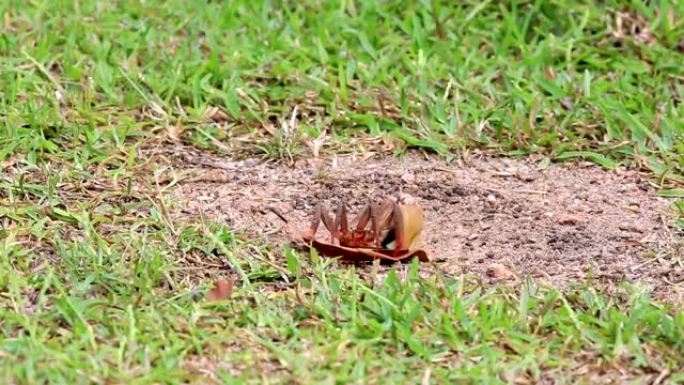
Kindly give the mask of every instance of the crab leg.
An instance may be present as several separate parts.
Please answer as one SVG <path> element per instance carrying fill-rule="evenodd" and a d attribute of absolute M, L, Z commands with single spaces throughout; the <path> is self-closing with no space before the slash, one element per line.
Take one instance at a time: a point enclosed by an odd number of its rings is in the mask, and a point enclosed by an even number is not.
<path fill-rule="evenodd" d="M 337 228 L 333 219 L 330 215 L 328 211 L 324 209 L 321 214 L 322 219 L 325 226 L 329 232 L 331 238 L 330 242 L 333 243 L 335 242 L 335 239 L 339 239 L 339 233 Z"/>
<path fill-rule="evenodd" d="M 371 230 L 373 233 L 373 241 L 376 247 L 381 247 L 381 241 L 382 243 L 381 234 L 382 230 L 384 226 L 381 222 L 382 218 L 381 217 L 383 214 L 381 205 L 377 204 L 372 204 L 371 209 Z"/>
<path fill-rule="evenodd" d="M 334 241 L 339 235 L 336 227 L 335 222 L 330 216 L 326 208 L 322 203 L 316 206 L 310 228 L 310 235 L 313 239 L 317 230 L 320 225 L 321 220 L 322 220 L 326 228 L 330 233 L 331 239 L 330 243 L 334 243 Z"/>
<path fill-rule="evenodd" d="M 313 216 L 309 231 L 309 235 L 312 239 L 315 238 L 315 235 L 319 226 L 320 226 L 321 217 L 323 208 L 321 204 L 320 204 L 315 207 Z"/>
<path fill-rule="evenodd" d="M 387 237 L 393 237 L 392 232 L 392 220 L 394 203 L 390 201 L 386 201 L 381 204 L 376 204 L 373 209 L 372 218 L 372 222 L 373 240 L 378 248 L 388 241 Z"/>
<path fill-rule="evenodd" d="M 356 232 L 360 232 L 364 231 L 367 226 L 368 223 L 372 216 L 372 211 L 371 207 L 372 203 L 367 206 L 364 209 L 359 216 L 358 221 L 356 227 Z"/>
<path fill-rule="evenodd" d="M 334 227 L 339 233 L 340 239 L 348 234 L 348 222 L 346 208 L 346 202 L 343 200 L 338 207 L 334 223 Z"/>

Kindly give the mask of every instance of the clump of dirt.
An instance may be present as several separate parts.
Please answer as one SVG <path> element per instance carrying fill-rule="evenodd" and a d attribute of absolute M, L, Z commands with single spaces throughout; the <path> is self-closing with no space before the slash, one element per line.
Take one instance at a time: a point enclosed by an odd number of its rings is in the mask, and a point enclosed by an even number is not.
<path fill-rule="evenodd" d="M 414 152 L 400 158 L 364 159 L 350 156 L 298 161 L 292 168 L 279 163 L 250 160 L 241 162 L 202 154 L 186 155 L 183 161 L 185 169 L 192 169 L 191 178 L 180 184 L 173 194 L 179 201 L 175 215 L 191 220 L 203 216 L 224 222 L 236 230 L 242 230 L 277 245 L 287 242 L 286 225 L 275 213 L 281 214 L 298 229 L 307 228 L 315 204 L 325 201 L 331 208 L 344 199 L 354 214 L 373 197 L 402 192 L 416 197 L 425 210 L 424 248 L 439 269 L 449 274 L 476 273 L 483 281 L 510 280 L 519 282 L 526 277 L 561 288 L 573 283 L 590 281 L 595 285 L 611 287 L 622 281 L 641 282 L 661 296 L 676 300 L 684 299 L 684 269 L 681 258 L 682 243 L 669 223 L 671 219 L 669 202 L 657 196 L 649 184 L 634 171 L 609 172 L 590 164 L 551 164 L 545 167 L 530 159 L 494 158 L 475 159 L 460 165 L 449 164 L 437 157 Z M 319 236 L 328 236 L 324 229 Z"/>

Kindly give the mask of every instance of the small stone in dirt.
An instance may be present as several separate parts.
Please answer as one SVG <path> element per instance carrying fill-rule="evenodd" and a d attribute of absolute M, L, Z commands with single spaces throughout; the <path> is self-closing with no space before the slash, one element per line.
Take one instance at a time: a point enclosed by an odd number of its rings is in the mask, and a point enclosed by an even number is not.
<path fill-rule="evenodd" d="M 576 215 L 572 214 L 562 214 L 558 219 L 558 223 L 562 225 L 575 225 L 581 221 L 580 217 Z"/>
<path fill-rule="evenodd" d="M 283 230 L 286 235 L 287 239 L 294 242 L 304 242 L 304 238 L 312 238 L 313 235 L 310 229 L 305 229 L 303 230 L 299 228 L 292 224 L 287 224 Z"/>
<path fill-rule="evenodd" d="M 303 210 L 307 208 L 308 206 L 307 201 L 303 199 L 297 198 L 294 202 L 294 209 L 297 210 Z"/>
<path fill-rule="evenodd" d="M 618 228 L 623 231 L 629 232 L 642 233 L 646 231 L 646 229 L 639 225 L 635 223 L 624 223 L 618 225 Z"/>
<path fill-rule="evenodd" d="M 497 202 L 496 201 L 496 198 L 494 194 L 488 194 L 486 198 L 488 202 L 493 203 Z"/>
<path fill-rule="evenodd" d="M 536 180 L 536 176 L 529 173 L 520 172 L 517 174 L 517 178 L 522 181 L 527 182 L 531 182 L 535 180 Z"/>
<path fill-rule="evenodd" d="M 489 277 L 496 279 L 509 279 L 513 277 L 513 273 L 507 268 L 503 264 L 497 263 L 489 265 L 486 272 Z"/>
<path fill-rule="evenodd" d="M 401 179 L 405 182 L 410 184 L 415 182 L 416 179 L 415 174 L 408 172 L 406 172 L 401 175 Z"/>

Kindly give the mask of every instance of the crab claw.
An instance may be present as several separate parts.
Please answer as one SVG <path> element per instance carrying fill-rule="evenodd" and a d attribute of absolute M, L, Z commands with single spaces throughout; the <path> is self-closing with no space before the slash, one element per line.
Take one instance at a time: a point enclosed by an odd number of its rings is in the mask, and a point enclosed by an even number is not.
<path fill-rule="evenodd" d="M 400 217 L 395 221 L 400 224 L 402 231 L 398 232 L 401 236 L 397 236 L 397 247 L 395 248 L 395 252 L 398 250 L 415 250 L 420 247 L 421 235 L 424 223 L 424 218 L 422 209 L 417 205 L 406 205 L 402 206 L 399 206 Z"/>
<path fill-rule="evenodd" d="M 381 244 L 382 248 L 393 250 L 393 257 L 411 250 L 415 250 L 419 248 L 420 244 L 420 237 L 423 227 L 424 221 L 422 209 L 416 203 L 404 204 L 401 203 L 406 201 L 401 200 L 393 205 L 390 218 L 391 222 L 386 233 L 383 238 Z"/>

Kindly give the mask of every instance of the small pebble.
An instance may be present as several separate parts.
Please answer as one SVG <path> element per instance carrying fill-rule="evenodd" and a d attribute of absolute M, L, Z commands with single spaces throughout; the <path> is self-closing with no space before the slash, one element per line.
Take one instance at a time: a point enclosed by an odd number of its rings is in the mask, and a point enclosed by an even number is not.
<path fill-rule="evenodd" d="M 487 276 L 497 279 L 508 279 L 513 277 L 513 273 L 503 265 L 498 263 L 495 263 L 488 266 L 487 271 Z"/>
<path fill-rule="evenodd" d="M 576 215 L 570 214 L 564 214 L 559 217 L 558 222 L 559 224 L 564 225 L 575 225 L 580 222 L 580 218 Z"/>
<path fill-rule="evenodd" d="M 620 230 L 630 232 L 641 233 L 645 232 L 645 229 L 641 226 L 637 224 L 633 223 L 622 223 L 624 224 L 619 224 L 618 227 Z"/>

